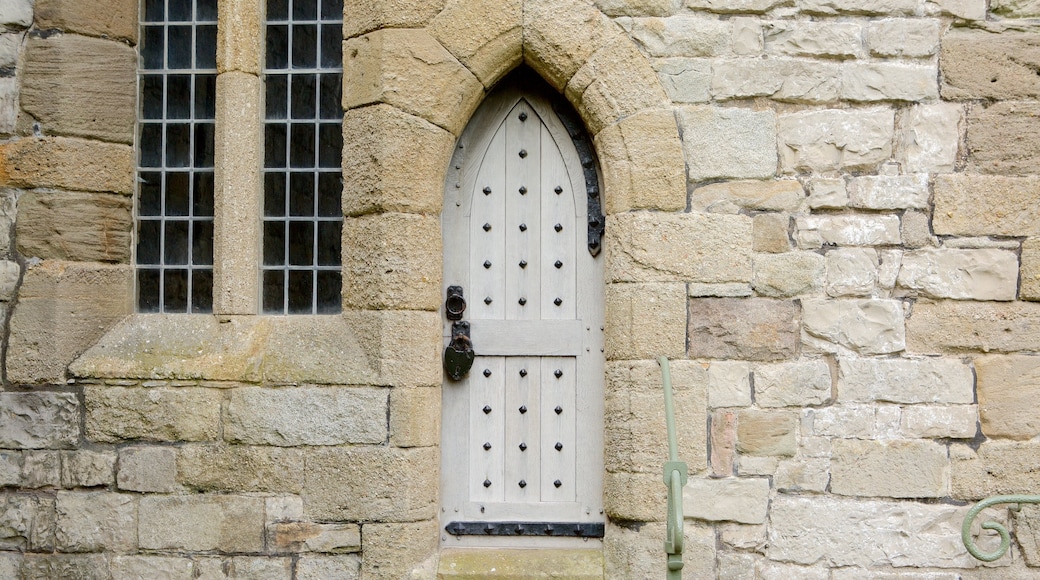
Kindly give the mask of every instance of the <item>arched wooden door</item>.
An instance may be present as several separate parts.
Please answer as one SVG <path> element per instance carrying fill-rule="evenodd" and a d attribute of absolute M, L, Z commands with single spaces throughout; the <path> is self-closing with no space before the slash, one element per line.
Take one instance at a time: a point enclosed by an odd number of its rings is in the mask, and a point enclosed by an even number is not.
<path fill-rule="evenodd" d="M 486 99 L 459 140 L 448 176 L 442 220 L 444 243 L 444 286 L 462 287 L 467 306 L 462 319 L 470 325 L 475 361 L 467 376 L 457 381 L 446 376 L 443 388 L 442 461 L 442 534 L 445 546 L 566 544 L 575 538 L 602 537 L 603 407 L 603 257 L 598 255 L 602 226 L 594 155 L 576 116 L 566 116 L 570 106 L 546 87 L 540 91 L 541 80 L 516 75 Z M 446 345 L 453 324 L 444 317 Z"/>

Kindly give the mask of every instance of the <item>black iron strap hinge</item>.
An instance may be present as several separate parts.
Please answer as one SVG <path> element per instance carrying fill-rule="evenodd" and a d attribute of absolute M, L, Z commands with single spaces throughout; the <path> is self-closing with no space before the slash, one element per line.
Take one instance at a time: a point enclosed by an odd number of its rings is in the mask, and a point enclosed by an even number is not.
<path fill-rule="evenodd" d="M 502 536 L 546 536 L 569 537 L 602 538 L 605 532 L 604 523 L 517 522 L 451 522 L 444 528 L 448 533 L 455 536 L 472 536 L 479 535 Z"/>

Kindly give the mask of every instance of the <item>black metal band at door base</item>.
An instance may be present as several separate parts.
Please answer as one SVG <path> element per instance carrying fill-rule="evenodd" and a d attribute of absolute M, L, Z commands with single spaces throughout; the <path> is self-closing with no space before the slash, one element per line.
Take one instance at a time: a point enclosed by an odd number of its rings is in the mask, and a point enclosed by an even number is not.
<path fill-rule="evenodd" d="M 605 525 L 601 523 L 517 522 L 451 522 L 444 528 L 448 533 L 454 536 L 538 536 L 563 537 L 604 538 Z"/>

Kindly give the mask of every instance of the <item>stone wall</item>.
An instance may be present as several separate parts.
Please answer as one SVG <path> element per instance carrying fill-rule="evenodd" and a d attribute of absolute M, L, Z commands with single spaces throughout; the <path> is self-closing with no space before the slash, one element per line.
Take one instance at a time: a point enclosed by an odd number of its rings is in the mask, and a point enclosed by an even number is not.
<path fill-rule="evenodd" d="M 1022 0 L 366 0 L 345 2 L 344 314 L 336 317 L 259 317 L 232 311 L 214 316 L 134 315 L 132 293 L 136 0 L 7 0 L 0 4 L 0 312 L 4 380 L 0 409 L 0 578 L 424 578 L 434 575 L 438 542 L 440 192 L 453 143 L 488 88 L 522 61 L 567 95 L 586 122 L 601 161 L 607 214 L 605 559 L 607 579 L 658 578 L 663 568 L 665 441 L 657 355 L 673 358 L 682 454 L 692 473 L 685 495 L 687 577 L 869 579 L 1040 578 L 1040 509 L 991 510 L 1015 532 L 1010 555 L 982 567 L 960 545 L 960 524 L 971 503 L 992 494 L 1040 492 L 1040 137 L 1040 28 L 1038 3 Z M 259 0 L 220 3 L 254 14 Z"/>

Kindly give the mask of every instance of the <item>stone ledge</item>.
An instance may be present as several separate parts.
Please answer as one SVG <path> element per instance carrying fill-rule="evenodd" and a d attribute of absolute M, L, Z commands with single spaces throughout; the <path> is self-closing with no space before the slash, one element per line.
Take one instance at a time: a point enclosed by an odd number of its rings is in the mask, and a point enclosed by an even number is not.
<path fill-rule="evenodd" d="M 456 579 L 461 580 L 499 577 L 520 580 L 528 578 L 549 578 L 579 580 L 603 580 L 603 555 L 600 550 L 582 549 L 559 550 L 539 549 L 447 549 L 441 551 L 437 579 Z"/>

